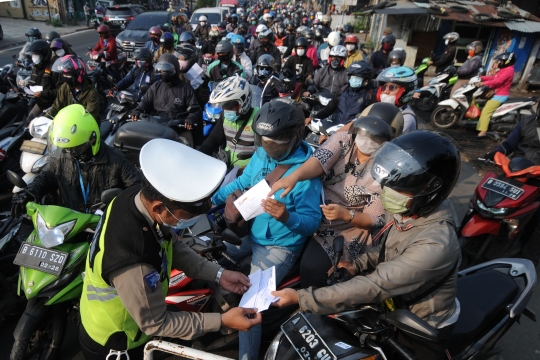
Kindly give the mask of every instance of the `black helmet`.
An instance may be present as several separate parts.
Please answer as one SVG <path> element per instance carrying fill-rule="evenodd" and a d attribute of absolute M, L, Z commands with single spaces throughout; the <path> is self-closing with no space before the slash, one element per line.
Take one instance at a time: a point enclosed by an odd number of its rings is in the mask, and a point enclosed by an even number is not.
<path fill-rule="evenodd" d="M 315 38 L 319 38 L 319 39 L 323 37 L 323 32 L 321 28 L 316 28 L 314 32 L 315 34 Z"/>
<path fill-rule="evenodd" d="M 295 44 L 295 48 L 302 47 L 306 48 L 307 49 L 309 45 L 309 43 L 307 39 L 303 37 L 300 37 L 296 39 Z"/>
<path fill-rule="evenodd" d="M 146 48 L 137 48 L 135 52 L 134 53 L 134 57 L 132 57 L 136 60 L 145 60 L 149 62 L 151 62 L 153 58 L 153 55 L 150 49 Z"/>
<path fill-rule="evenodd" d="M 29 39 L 29 41 L 32 41 L 43 38 L 42 37 L 42 35 L 39 29 L 34 27 L 28 29 L 25 34 Z M 33 39 L 30 39 L 31 38 Z"/>
<path fill-rule="evenodd" d="M 257 60 L 256 67 L 256 74 L 260 80 L 265 80 L 269 78 L 274 73 L 276 66 L 276 62 L 272 55 L 265 54 L 260 56 Z"/>
<path fill-rule="evenodd" d="M 248 29 L 248 25 L 245 23 L 240 23 L 238 26 L 238 34 L 243 35 L 247 34 Z M 242 29 L 242 33 L 241 31 Z"/>
<path fill-rule="evenodd" d="M 229 42 L 231 41 L 224 40 L 222 40 L 216 45 L 215 50 L 215 54 L 224 53 L 228 53 L 231 57 L 233 53 L 233 45 Z"/>
<path fill-rule="evenodd" d="M 253 128 L 256 147 L 263 147 L 269 157 L 277 161 L 287 158 L 300 144 L 304 136 L 305 116 L 302 108 L 300 104 L 292 99 L 280 98 L 276 98 L 263 105 L 253 120 Z"/>
<path fill-rule="evenodd" d="M 45 40 L 36 40 L 29 45 L 26 50 L 26 54 L 30 55 L 35 53 L 40 55 L 44 57 L 49 53 L 49 43 Z"/>
<path fill-rule="evenodd" d="M 224 28 L 222 29 L 226 28 L 227 24 L 223 21 L 220 22 L 216 25 L 220 28 Z"/>
<path fill-rule="evenodd" d="M 49 31 L 45 36 L 45 40 L 50 44 L 52 41 L 53 40 L 61 37 L 58 32 L 54 31 Z"/>
<path fill-rule="evenodd" d="M 171 32 L 170 26 L 169 26 L 166 24 L 161 24 L 157 26 L 161 29 L 162 33 L 169 32 Z"/>
<path fill-rule="evenodd" d="M 478 41 L 473 41 L 473 42 L 466 46 L 467 51 L 472 50 L 473 50 L 475 55 L 482 53 L 484 48 L 482 42 Z"/>
<path fill-rule="evenodd" d="M 177 53 L 181 55 L 186 59 L 191 62 L 196 62 L 197 60 L 197 53 L 196 48 L 192 45 L 188 43 L 178 45 L 175 49 Z"/>
<path fill-rule="evenodd" d="M 505 52 L 498 55 L 494 58 L 494 60 L 499 62 L 498 66 L 499 68 L 503 68 L 514 65 L 516 62 L 516 56 L 514 52 Z"/>
<path fill-rule="evenodd" d="M 390 34 L 385 36 L 384 36 L 381 41 L 381 43 L 389 43 L 393 46 L 395 45 L 396 41 L 396 39 L 394 35 Z"/>
<path fill-rule="evenodd" d="M 179 44 L 185 43 L 189 43 L 193 45 L 194 45 L 195 39 L 195 38 L 191 32 L 189 31 L 185 31 L 180 34 L 178 41 Z"/>
<path fill-rule="evenodd" d="M 302 36 L 306 38 L 309 41 L 313 41 L 315 37 L 315 32 L 313 30 L 309 29 L 302 31 Z"/>
<path fill-rule="evenodd" d="M 412 194 L 407 211 L 403 215 L 411 216 L 415 215 L 422 216 L 430 213 L 445 200 L 452 190 L 460 174 L 461 162 L 459 150 L 451 138 L 442 133 L 424 130 L 419 130 L 400 136 L 382 146 L 371 156 L 370 163 L 371 174 L 374 179 L 381 184 L 384 193 L 384 186 L 399 192 L 406 192 Z"/>
<path fill-rule="evenodd" d="M 354 143 L 357 139 L 356 145 L 359 151 L 366 155 L 370 155 L 378 149 L 383 143 L 392 139 L 392 129 L 387 123 L 377 116 L 363 116 L 365 117 L 358 118 L 354 121 L 349 129 L 348 133 L 352 135 L 351 139 Z M 350 157 L 352 160 L 352 152 Z"/>
<path fill-rule="evenodd" d="M 176 69 L 174 65 L 167 61 L 158 61 L 154 66 L 154 70 L 156 75 L 159 75 L 161 80 L 165 83 L 171 85 L 178 76 L 177 72 L 176 74 Z"/>
<path fill-rule="evenodd" d="M 364 81 L 362 86 L 366 86 L 372 79 L 374 70 L 370 62 L 365 60 L 359 60 L 361 61 L 356 61 L 351 64 L 347 69 L 347 76 L 354 76 L 363 77 Z"/>
<path fill-rule="evenodd" d="M 391 127 L 392 131 L 392 138 L 398 137 L 402 134 L 404 126 L 404 119 L 403 114 L 399 108 L 392 104 L 379 102 L 371 105 L 364 109 L 357 117 L 361 118 L 365 116 L 373 117 L 377 117 L 381 119 L 385 122 Z"/>
<path fill-rule="evenodd" d="M 393 62 L 393 60 L 397 60 L 399 64 L 399 66 L 403 66 L 406 58 L 406 52 L 402 49 L 400 48 L 396 48 L 389 53 L 388 62 L 391 66 Z"/>
<path fill-rule="evenodd" d="M 174 43 L 174 36 L 169 32 L 164 32 L 160 39 L 160 42 L 164 48 L 169 49 L 170 49 L 173 47 Z"/>
<path fill-rule="evenodd" d="M 343 32 L 346 33 L 353 33 L 354 30 L 352 25 L 351 24 L 347 24 L 343 26 Z"/>

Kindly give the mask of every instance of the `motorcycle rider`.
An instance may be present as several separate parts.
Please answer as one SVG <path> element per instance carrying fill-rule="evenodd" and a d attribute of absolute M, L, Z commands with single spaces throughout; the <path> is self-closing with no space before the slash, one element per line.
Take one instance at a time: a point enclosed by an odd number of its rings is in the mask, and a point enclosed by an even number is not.
<path fill-rule="evenodd" d="M 242 246 L 227 246 L 227 251 L 233 259 L 238 260 L 251 255 L 251 273 L 275 266 L 275 283 L 280 284 L 296 262 L 305 242 L 319 227 L 321 215 L 319 195 L 321 191 L 321 181 L 316 178 L 300 182 L 291 195 L 280 200 L 269 198 L 262 200 L 263 213 L 253 219 L 250 234 L 242 239 Z M 253 121 L 253 128 L 257 150 L 241 175 L 233 182 L 223 187 L 213 196 L 212 201 L 217 205 L 224 204 L 228 195 L 238 189 L 242 190 L 256 185 L 280 165 L 289 167 L 284 176 L 294 171 L 311 156 L 312 151 L 308 144 L 302 140 L 304 136 L 304 114 L 300 104 L 290 99 L 274 99 L 262 107 Z M 240 346 L 239 359 L 258 359 L 261 337 L 261 326 L 257 326 L 247 332 L 239 334 Z"/>
<path fill-rule="evenodd" d="M 247 52 L 250 57 L 251 59 L 251 57 L 256 50 L 261 44 L 259 40 L 259 34 L 268 30 L 268 26 L 267 28 L 265 24 L 260 24 L 258 25 L 257 25 L 255 34 L 253 37 L 250 45 Z"/>
<path fill-rule="evenodd" d="M 27 55 L 31 56 L 33 65 L 32 66 L 32 74 L 31 79 L 38 85 L 42 86 L 42 90 L 34 93 L 36 104 L 29 113 L 26 122 L 29 124 L 31 120 L 38 116 L 42 111 L 50 107 L 55 100 L 59 84 L 58 76 L 54 76 L 55 72 L 50 72 L 53 64 L 51 57 L 51 51 L 49 45 L 46 40 L 36 40 L 27 47 L 28 52 Z"/>
<path fill-rule="evenodd" d="M 237 14 L 233 14 L 228 18 L 229 22 L 226 27 L 226 30 L 230 33 L 235 33 L 238 26 L 238 22 L 239 18 Z"/>
<path fill-rule="evenodd" d="M 402 332 L 398 333 L 398 341 L 413 351 L 413 356 L 419 360 L 447 359 L 446 346 L 460 313 L 459 303 L 456 298 L 457 272 L 460 261 L 460 251 L 452 207 L 447 198 L 458 179 L 461 165 L 460 154 L 452 139 L 441 133 L 422 130 L 402 135 L 384 144 L 374 153 L 366 166 L 375 180 L 380 183 L 382 190 L 380 196 L 383 206 L 392 216 L 387 220 L 387 225 L 376 236 L 376 246 L 351 261 L 341 261 L 339 266 L 345 268 L 354 277 L 350 280 L 327 287 L 300 290 L 286 289 L 271 293 L 280 299 L 274 305 L 281 306 L 299 304 L 300 310 L 320 314 L 330 314 L 354 309 L 357 304 L 375 303 L 391 299 L 397 306 L 408 309 L 439 331 L 439 341 L 430 341 Z M 273 191 L 285 187 L 283 180 L 273 185 Z M 364 276 L 358 275 L 365 270 L 374 271 Z M 286 186 L 285 195 L 290 188 Z"/>
<path fill-rule="evenodd" d="M 57 94 L 52 106 L 47 112 L 47 116 L 54 118 L 60 110 L 69 105 L 74 104 L 81 104 L 93 117 L 99 125 L 100 123 L 100 95 L 98 91 L 87 78 L 86 73 L 86 68 L 84 62 L 81 58 L 71 55 L 67 55 L 56 60 L 53 65 L 52 71 L 59 73 L 63 78 L 63 83 L 58 89 Z"/>
<path fill-rule="evenodd" d="M 243 169 L 249 162 L 256 149 L 254 141 L 253 125 L 253 121 L 259 109 L 251 106 L 252 98 L 252 91 L 248 81 L 238 76 L 233 76 L 219 83 L 212 93 L 209 102 L 210 106 L 222 108 L 222 113 L 214 128 L 208 137 L 203 143 L 199 149 L 203 154 L 211 155 L 218 152 L 219 148 L 224 148 L 225 156 L 221 159 L 225 161 L 230 169 L 236 166 Z"/>
<path fill-rule="evenodd" d="M 160 39 L 162 35 L 162 32 L 160 28 L 156 26 L 154 26 L 149 29 L 150 39 L 150 40 L 146 42 L 145 47 L 149 49 L 152 53 L 153 55 L 156 53 L 160 46 Z"/>
<path fill-rule="evenodd" d="M 404 66 L 404 65 L 406 58 L 406 52 L 401 48 L 393 48 L 395 49 L 391 51 L 388 56 L 388 61 L 390 65 L 390 67 L 399 67 Z"/>
<path fill-rule="evenodd" d="M 274 45 L 277 47 L 282 46 L 286 47 L 288 44 L 288 38 L 286 32 L 285 34 L 285 29 L 286 29 L 283 23 L 281 22 L 275 26 L 276 30 L 276 33 L 274 39 Z"/>
<path fill-rule="evenodd" d="M 135 64 L 130 71 L 120 82 L 113 86 L 114 90 L 119 91 L 132 87 L 133 94 L 136 95 L 140 101 L 145 93 L 140 89 L 144 85 L 150 86 L 152 84 L 156 81 L 152 65 L 152 54 L 150 50 L 146 48 L 138 48 L 134 53 Z M 109 96 L 112 96 L 112 88 L 109 92 Z"/>
<path fill-rule="evenodd" d="M 162 55 L 167 53 L 172 54 L 174 53 L 174 36 L 169 32 L 165 32 L 161 35 L 160 40 L 160 46 L 153 56 L 153 62 L 156 63 L 160 57 Z"/>
<path fill-rule="evenodd" d="M 233 60 L 234 51 L 233 46 L 230 41 L 223 39 L 216 46 L 216 52 L 217 60 L 209 65 L 206 73 L 210 80 L 218 82 L 228 77 L 235 76 L 235 74 L 239 74 L 240 76 L 245 77 L 243 66 L 239 63 Z"/>
<path fill-rule="evenodd" d="M 466 47 L 468 55 L 467 59 L 457 70 L 458 79 L 454 85 L 452 89 L 451 94 L 464 85 L 468 83 L 471 78 L 477 75 L 478 71 L 482 66 L 483 48 L 483 44 L 479 41 L 474 41 Z"/>
<path fill-rule="evenodd" d="M 231 42 L 233 46 L 233 51 L 234 53 L 233 60 L 241 64 L 244 70 L 245 78 L 249 80 L 253 74 L 253 66 L 250 58 L 246 55 L 245 50 L 245 42 L 244 38 L 240 35 L 235 35 L 231 38 Z"/>
<path fill-rule="evenodd" d="M 191 85 L 180 79 L 180 69 L 178 59 L 172 54 L 163 54 L 153 68 L 160 79 L 152 84 L 132 114 L 132 119 L 137 120 L 143 112 L 149 114 L 155 113 L 161 116 L 165 116 L 172 120 L 185 116 L 184 123 L 185 130 L 177 130 L 177 132 L 187 140 L 192 148 L 194 145 L 194 136 L 191 130 L 202 131 L 202 118 L 200 107 Z"/>
<path fill-rule="evenodd" d="M 390 34 L 383 37 L 381 41 L 382 45 L 381 49 L 374 52 L 371 57 L 371 61 L 373 64 L 375 71 L 379 71 L 388 68 L 390 65 L 388 57 L 390 52 L 392 51 L 396 43 L 396 39 L 394 35 Z"/>
<path fill-rule="evenodd" d="M 57 60 L 55 59 L 60 58 L 66 55 L 72 55 L 77 56 L 65 39 L 57 38 L 51 42 L 50 47 L 52 54 L 51 53 L 51 58 Z"/>
<path fill-rule="evenodd" d="M 331 20 L 330 16 L 326 15 L 324 15 L 321 20 L 322 24 L 323 37 L 327 37 L 332 31 L 331 26 Z"/>
<path fill-rule="evenodd" d="M 344 86 L 348 83 L 348 79 L 347 70 L 344 66 L 347 56 L 347 51 L 345 47 L 341 45 L 335 45 L 330 51 L 327 66 L 317 70 L 314 77 L 313 84 L 309 86 L 307 91 L 302 96 L 307 97 L 313 93 L 316 93 L 320 90 L 326 90 L 333 94 L 340 90 Z"/>
<path fill-rule="evenodd" d="M 49 46 L 53 40 L 61 37 L 59 33 L 53 30 L 54 31 L 49 31 L 46 35 L 45 33 L 44 39 L 48 42 Z"/>
<path fill-rule="evenodd" d="M 244 48 L 249 58 L 248 50 L 250 46 L 254 36 L 249 33 L 248 32 L 248 28 L 247 24 L 243 23 L 240 23 L 237 29 L 238 36 L 239 35 L 241 35 L 244 39 Z"/>
<path fill-rule="evenodd" d="M 211 25 L 207 23 L 208 19 L 204 14 L 199 17 L 199 21 L 197 26 L 193 34 L 194 36 L 199 38 L 202 42 L 208 39 L 210 35 Z"/>
<path fill-rule="evenodd" d="M 154 336 L 159 336 L 191 339 L 224 327 L 245 331 L 260 322 L 261 318 L 256 309 L 233 308 L 224 314 L 215 313 L 175 312 L 167 311 L 165 300 L 169 284 L 169 277 L 172 267 L 185 271 L 190 277 L 214 282 L 228 291 L 243 294 L 250 285 L 248 277 L 238 272 L 226 270 L 200 256 L 178 239 L 174 229 L 183 229 L 195 223 L 199 215 L 210 209 L 209 198 L 219 186 L 225 174 L 224 166 L 219 161 L 175 141 L 160 139 L 155 139 L 146 144 L 141 150 L 140 161 L 143 174 L 142 187 L 134 187 L 123 192 L 111 202 L 92 241 L 86 263 L 83 290 L 80 307 L 81 323 L 79 330 L 79 339 L 84 356 L 89 360 L 96 360 L 116 356 L 120 358 L 142 359 L 144 344 Z M 191 169 L 195 169 L 199 175 L 195 182 L 191 177 L 180 176 L 172 187 L 168 181 Z"/>
<path fill-rule="evenodd" d="M 328 63 L 329 54 L 331 50 L 334 46 L 340 45 L 341 40 L 340 33 L 335 31 L 330 33 L 324 42 L 318 47 L 317 52 L 319 62 L 326 66 Z"/>
<path fill-rule="evenodd" d="M 333 96 L 329 103 L 317 113 L 317 118 L 323 119 L 333 115 L 333 120 L 337 123 L 342 124 L 346 124 L 350 122 L 370 104 L 372 95 L 372 90 L 370 86 L 373 75 L 373 68 L 369 62 L 364 60 L 353 63 L 346 69 L 349 83 L 337 91 L 332 93 Z M 312 118 L 306 118 L 306 126 L 312 121 Z"/>
<path fill-rule="evenodd" d="M 288 90 L 280 82 L 273 77 L 277 67 L 276 61 L 271 55 L 265 54 L 260 57 L 257 61 L 254 74 L 250 80 L 250 84 L 254 85 L 261 89 L 262 93 L 262 103 L 265 104 L 274 98 L 279 97 L 279 93 L 284 93 Z"/>
<path fill-rule="evenodd" d="M 256 29 L 258 25 L 257 18 L 255 15 L 251 14 L 249 17 L 249 22 L 248 33 L 255 37 L 256 34 Z"/>
<path fill-rule="evenodd" d="M 107 67 L 116 81 L 121 81 L 121 76 L 118 61 L 118 55 L 115 37 L 111 35 L 109 27 L 106 25 L 100 25 L 96 30 L 99 34 L 100 38 L 97 44 L 92 50 L 94 51 L 98 51 L 103 54 L 103 59 L 107 62 L 108 66 Z"/>
<path fill-rule="evenodd" d="M 272 56 L 275 59 L 277 68 L 279 70 L 281 66 L 281 53 L 277 47 L 273 43 L 273 35 L 272 30 L 268 29 L 259 33 L 258 38 L 260 45 L 255 48 L 252 52 L 250 58 L 253 64 L 263 55 L 267 54 Z"/>
<path fill-rule="evenodd" d="M 306 80 L 313 77 L 312 60 L 307 57 L 307 50 L 309 46 L 308 40 L 302 37 L 296 39 L 295 54 L 290 56 L 284 64 L 282 69 L 289 69 L 295 76 L 296 83 L 292 98 L 295 99 L 300 95 Z"/>
<path fill-rule="evenodd" d="M 516 55 L 512 52 L 505 52 L 498 55 L 493 59 L 495 62 L 496 71 L 495 75 L 489 76 L 481 76 L 481 81 L 477 86 L 486 86 L 495 91 L 495 94 L 492 98 L 488 100 L 482 109 L 479 121 L 477 122 L 478 137 L 486 136 L 490 120 L 492 115 L 501 104 L 508 100 L 514 76 L 514 65 L 516 61 Z"/>
<path fill-rule="evenodd" d="M 91 206 L 100 202 L 102 192 L 108 189 L 117 188 L 125 189 L 132 186 L 140 184 L 141 180 L 140 174 L 133 164 L 126 159 L 122 152 L 106 145 L 101 142 L 99 126 L 93 117 L 79 103 L 64 107 L 55 117 L 50 128 L 50 140 L 57 149 L 50 154 L 49 161 L 29 186 L 12 198 L 12 215 L 17 217 L 26 212 L 25 207 L 27 202 L 32 201 L 40 202 L 46 194 L 59 192 L 58 205 L 67 207 L 73 210 L 85 213 L 89 212 Z"/>
<path fill-rule="evenodd" d="M 215 48 L 216 46 L 219 41 L 219 29 L 215 26 L 214 25 L 209 33 L 209 38 L 205 41 L 204 42 L 201 49 L 201 53 L 204 54 L 211 54 L 213 57 L 215 53 Z M 201 57 L 199 64 L 202 64 L 202 59 Z"/>
<path fill-rule="evenodd" d="M 456 44 L 459 39 L 459 34 L 456 32 L 450 32 L 443 37 L 446 46 L 444 51 L 441 55 L 433 57 L 430 62 L 430 65 L 435 65 L 436 67 L 435 73 L 439 73 L 445 70 L 448 66 L 453 65 L 457 50 Z"/>
<path fill-rule="evenodd" d="M 310 60 L 311 58 L 313 68 L 316 69 L 319 65 L 316 47 L 313 44 L 315 38 L 315 34 L 313 30 L 309 29 L 302 31 L 301 36 L 305 38 L 306 39 L 308 43 L 308 47 L 306 51 L 306 55 Z"/>
<path fill-rule="evenodd" d="M 347 58 L 344 66 L 347 68 L 354 62 L 364 60 L 364 55 L 359 49 L 359 40 L 356 34 L 350 34 L 345 38 L 344 45 L 347 50 Z"/>
<path fill-rule="evenodd" d="M 30 44 L 37 40 L 41 39 L 42 35 L 39 29 L 34 27 L 32 27 L 25 32 L 25 36 L 27 37 L 27 44 L 26 42 L 19 53 L 19 56 L 17 60 L 15 66 L 19 66 L 21 61 L 27 59 L 27 55 L 26 55 L 28 51 L 27 49 Z"/>

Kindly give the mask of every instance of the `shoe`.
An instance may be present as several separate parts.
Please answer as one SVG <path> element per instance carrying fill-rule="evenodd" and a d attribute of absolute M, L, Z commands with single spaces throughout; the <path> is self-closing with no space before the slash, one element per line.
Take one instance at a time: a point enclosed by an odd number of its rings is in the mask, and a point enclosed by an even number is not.
<path fill-rule="evenodd" d="M 486 131 L 480 131 L 477 136 L 478 137 L 485 137 L 487 133 Z"/>

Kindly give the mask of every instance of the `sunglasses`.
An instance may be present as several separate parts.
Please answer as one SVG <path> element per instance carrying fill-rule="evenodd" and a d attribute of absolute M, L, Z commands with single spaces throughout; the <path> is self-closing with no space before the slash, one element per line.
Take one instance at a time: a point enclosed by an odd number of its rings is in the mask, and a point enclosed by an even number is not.
<path fill-rule="evenodd" d="M 392 92 L 400 88 L 400 86 L 396 85 L 391 85 L 385 84 L 380 87 L 382 91 L 390 91 Z"/>

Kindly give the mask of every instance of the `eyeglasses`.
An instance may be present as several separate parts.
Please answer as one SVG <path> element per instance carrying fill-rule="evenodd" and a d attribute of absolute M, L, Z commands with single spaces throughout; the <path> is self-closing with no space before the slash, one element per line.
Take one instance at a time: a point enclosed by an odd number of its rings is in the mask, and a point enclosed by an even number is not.
<path fill-rule="evenodd" d="M 400 86 L 399 85 L 395 85 L 391 84 L 392 85 L 385 84 L 380 87 L 381 89 L 381 91 L 390 91 L 392 92 L 400 88 Z"/>

